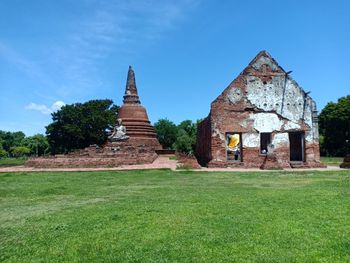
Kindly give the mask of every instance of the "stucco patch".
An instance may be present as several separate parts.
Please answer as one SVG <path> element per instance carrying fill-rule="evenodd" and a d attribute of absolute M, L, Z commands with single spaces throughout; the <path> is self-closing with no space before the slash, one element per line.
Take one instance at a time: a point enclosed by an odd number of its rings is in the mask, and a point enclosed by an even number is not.
<path fill-rule="evenodd" d="M 224 141 L 225 141 L 225 137 L 216 126 L 215 122 L 214 124 L 213 122 L 212 134 L 214 137 L 218 135 L 221 140 Z"/>
<path fill-rule="evenodd" d="M 261 57 L 252 65 L 255 69 L 259 70 L 260 69 L 262 65 L 266 64 L 267 65 L 274 71 L 276 71 L 278 68 L 275 62 L 273 62 L 271 58 L 263 56 Z"/>
<path fill-rule="evenodd" d="M 288 133 L 278 133 L 273 136 L 272 143 L 275 147 L 276 148 L 278 148 L 278 145 L 283 144 L 287 144 L 285 143 L 289 144 L 289 138 Z"/>
<path fill-rule="evenodd" d="M 310 143 L 314 142 L 313 137 L 313 135 L 311 131 L 307 131 L 305 135 L 305 140 Z"/>
<path fill-rule="evenodd" d="M 282 87 L 284 83 L 284 76 L 274 76 L 271 83 L 263 83 L 261 79 L 255 76 L 250 75 L 246 77 L 247 79 L 247 92 L 248 90 L 247 98 L 253 105 L 265 111 L 273 111 L 280 112 L 282 100 L 283 93 L 282 92 Z"/>
<path fill-rule="evenodd" d="M 240 89 L 236 87 L 232 87 L 229 91 L 227 95 L 228 100 L 232 103 L 235 103 L 241 100 L 243 96 L 243 94 L 241 90 L 242 89 Z"/>
<path fill-rule="evenodd" d="M 250 119 L 254 119 L 254 129 L 255 129 L 260 132 L 270 132 L 277 131 L 281 130 L 281 126 L 283 125 L 283 121 L 279 119 L 279 117 L 274 113 L 254 113 L 250 114 Z"/>
<path fill-rule="evenodd" d="M 260 137 L 258 133 L 244 133 L 242 134 L 243 146 L 246 147 L 259 147 L 260 145 Z"/>
<path fill-rule="evenodd" d="M 301 128 L 299 124 L 298 124 L 294 122 L 288 121 L 284 124 L 283 128 L 284 126 L 284 130 L 292 130 L 299 129 Z"/>

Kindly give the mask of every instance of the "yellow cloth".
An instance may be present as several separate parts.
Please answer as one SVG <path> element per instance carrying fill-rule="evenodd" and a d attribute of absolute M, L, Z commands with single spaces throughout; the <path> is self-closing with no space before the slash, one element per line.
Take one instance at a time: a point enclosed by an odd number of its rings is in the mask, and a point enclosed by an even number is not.
<path fill-rule="evenodd" d="M 229 142 L 228 146 L 229 148 L 233 148 L 237 146 L 239 144 L 240 140 L 239 134 L 235 134 L 231 136 Z"/>

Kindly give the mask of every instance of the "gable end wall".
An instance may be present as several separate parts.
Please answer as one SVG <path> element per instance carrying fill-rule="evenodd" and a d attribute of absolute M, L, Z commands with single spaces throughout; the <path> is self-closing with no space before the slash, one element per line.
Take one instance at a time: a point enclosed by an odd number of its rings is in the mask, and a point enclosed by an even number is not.
<path fill-rule="evenodd" d="M 210 157 L 207 166 L 224 167 L 230 166 L 235 167 L 290 167 L 290 155 L 289 132 L 302 132 L 305 138 L 304 151 L 304 167 L 321 167 L 320 161 L 318 135 L 318 129 L 316 105 L 309 95 L 289 76 L 285 72 L 267 53 L 260 53 L 249 65 L 222 93 L 211 105 L 210 124 L 206 123 L 206 127 L 211 126 L 210 156 L 204 152 L 198 153 L 199 158 L 205 155 Z M 241 163 L 226 161 L 226 141 L 225 137 L 228 132 L 242 133 L 242 145 L 243 159 Z M 271 142 L 274 147 L 273 153 L 267 156 L 260 153 L 260 135 L 263 131 L 271 133 Z M 198 127 L 199 134 L 203 133 L 202 126 Z M 198 137 L 197 142 L 201 143 L 201 137 Z"/>

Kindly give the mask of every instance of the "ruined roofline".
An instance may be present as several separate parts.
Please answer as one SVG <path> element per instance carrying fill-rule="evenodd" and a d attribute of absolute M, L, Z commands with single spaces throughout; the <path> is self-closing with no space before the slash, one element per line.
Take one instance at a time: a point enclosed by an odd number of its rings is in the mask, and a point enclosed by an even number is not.
<path fill-rule="evenodd" d="M 253 67 L 253 64 L 257 62 L 261 57 L 266 57 L 272 60 L 272 61 L 276 66 L 279 69 L 284 73 L 288 73 L 283 69 L 283 67 L 279 65 L 277 61 L 265 50 L 263 50 L 259 52 L 248 64 L 240 74 L 244 74 L 245 70 L 251 67 Z"/>
<path fill-rule="evenodd" d="M 284 70 L 282 66 L 280 66 L 278 62 L 272 57 L 270 53 L 265 50 L 263 50 L 259 52 L 248 65 L 240 74 L 241 75 L 245 75 L 247 74 L 246 70 L 254 66 L 252 65 L 257 62 L 260 57 L 264 56 L 270 59 L 276 66 L 278 68 L 285 74 L 287 75 L 287 79 L 289 79 L 295 86 L 299 87 L 306 97 L 308 97 L 312 100 L 313 99 L 309 96 L 308 95 L 309 92 L 306 92 L 291 75 L 290 76 L 291 71 L 288 72 Z M 232 82 L 231 82 L 229 86 L 230 86 Z"/>
<path fill-rule="evenodd" d="M 286 74 L 289 73 L 285 71 L 278 63 L 266 50 L 262 50 L 255 56 L 243 70 L 240 74 L 238 74 L 236 78 L 228 84 L 228 85 L 220 94 L 220 95 L 215 98 L 211 103 L 211 107 L 227 90 L 228 89 L 230 89 L 233 83 L 234 82 L 241 76 L 245 76 L 250 74 L 249 70 L 253 69 L 253 71 L 257 71 L 256 70 L 253 66 L 261 57 L 265 57 L 269 58 L 276 67 L 278 69 L 280 69 L 281 73 L 282 73 L 287 76 L 287 79 L 291 81 L 293 84 L 299 88 L 306 98 L 311 99 L 316 108 L 316 103 L 309 95 L 310 92 L 306 92 L 293 78 L 290 74 Z"/>

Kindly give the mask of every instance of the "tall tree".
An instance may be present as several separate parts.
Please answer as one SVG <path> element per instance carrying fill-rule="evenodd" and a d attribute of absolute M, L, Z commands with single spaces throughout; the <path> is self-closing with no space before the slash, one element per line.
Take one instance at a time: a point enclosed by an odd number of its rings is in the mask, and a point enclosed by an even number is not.
<path fill-rule="evenodd" d="M 322 137 L 321 148 L 321 154 L 332 156 L 343 156 L 347 153 L 350 153 L 350 95 L 340 98 L 337 103 L 329 102 L 321 112 L 319 116 L 320 132 Z"/>
<path fill-rule="evenodd" d="M 174 144 L 174 148 L 179 152 L 187 154 L 191 154 L 194 152 L 196 143 L 197 123 L 194 123 L 190 120 L 184 120 L 178 125 L 178 129 L 177 138 Z"/>
<path fill-rule="evenodd" d="M 166 149 L 172 149 L 177 137 L 177 126 L 172 122 L 165 118 L 166 119 L 159 119 L 154 125 L 158 138 L 159 142 L 165 150 Z"/>
<path fill-rule="evenodd" d="M 88 146 L 92 144 L 96 144 L 101 145 L 107 140 L 107 130 L 109 130 L 115 125 L 116 117 L 119 107 L 113 104 L 113 100 L 106 99 L 104 100 L 93 100 L 83 103 L 78 103 L 64 106 L 58 111 L 52 114 L 53 122 L 46 127 L 46 132 L 51 151 L 51 153 L 64 153 L 76 149 L 80 149 Z"/>

